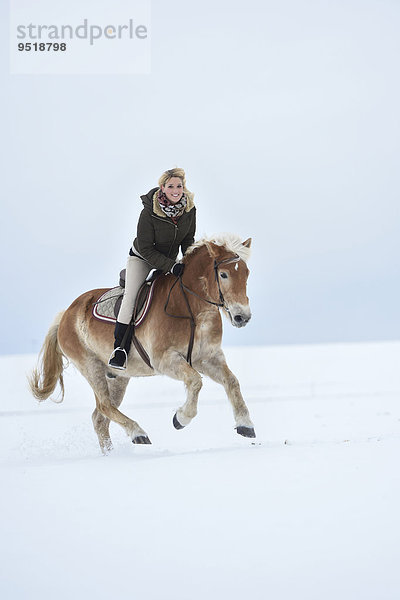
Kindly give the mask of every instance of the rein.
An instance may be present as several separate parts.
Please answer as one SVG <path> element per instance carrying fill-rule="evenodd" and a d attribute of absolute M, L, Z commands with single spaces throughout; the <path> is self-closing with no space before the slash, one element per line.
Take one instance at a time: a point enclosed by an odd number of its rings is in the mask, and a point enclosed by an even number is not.
<path fill-rule="evenodd" d="M 192 366 L 192 352 L 193 348 L 196 323 L 186 292 L 191 294 L 203 301 L 207 303 L 224 309 L 229 313 L 229 309 L 227 308 L 220 284 L 218 274 L 218 269 L 221 264 L 227 264 L 240 261 L 240 257 L 235 254 L 235 256 L 224 259 L 218 262 L 214 258 L 214 272 L 219 294 L 219 302 L 216 302 L 201 296 L 184 285 L 182 281 L 182 276 L 178 276 L 170 288 L 164 308 L 165 314 L 173 318 L 184 319 L 190 320 L 191 331 L 186 359 L 190 366 Z M 171 315 L 173 314 L 167 312 L 167 308 L 170 300 L 171 293 L 178 281 L 190 316 Z"/>

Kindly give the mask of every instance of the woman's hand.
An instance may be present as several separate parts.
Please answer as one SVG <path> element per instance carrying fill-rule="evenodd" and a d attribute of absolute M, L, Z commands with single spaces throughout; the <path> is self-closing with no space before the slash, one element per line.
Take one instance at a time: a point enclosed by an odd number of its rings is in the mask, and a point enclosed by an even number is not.
<path fill-rule="evenodd" d="M 171 270 L 172 274 L 176 276 L 177 277 L 181 277 L 183 274 L 185 266 L 183 263 L 175 263 Z"/>

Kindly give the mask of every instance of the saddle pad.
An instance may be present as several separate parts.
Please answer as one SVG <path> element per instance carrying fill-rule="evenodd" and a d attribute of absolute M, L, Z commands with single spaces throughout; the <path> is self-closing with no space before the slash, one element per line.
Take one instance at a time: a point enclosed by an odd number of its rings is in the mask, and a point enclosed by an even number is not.
<path fill-rule="evenodd" d="M 124 291 L 124 288 L 118 286 L 110 289 L 100 296 L 93 306 L 92 313 L 94 318 L 112 323 L 116 323 L 116 313 L 118 314 L 119 307 L 121 302 Z M 152 301 L 154 289 L 154 281 L 150 284 L 145 284 L 146 292 L 146 296 L 143 304 L 135 320 L 135 327 L 139 327 L 143 322 L 146 316 Z M 118 301 L 118 310 L 116 310 L 116 305 Z M 139 293 L 143 290 L 141 289 Z"/>

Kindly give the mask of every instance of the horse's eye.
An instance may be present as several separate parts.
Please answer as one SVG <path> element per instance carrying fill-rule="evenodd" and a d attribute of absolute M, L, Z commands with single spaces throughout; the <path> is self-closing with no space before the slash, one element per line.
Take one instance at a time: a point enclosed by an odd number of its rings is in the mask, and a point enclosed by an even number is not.
<path fill-rule="evenodd" d="M 225 278 L 224 279 L 228 278 L 228 277 L 227 273 L 223 272 L 220 273 L 221 278 Z"/>

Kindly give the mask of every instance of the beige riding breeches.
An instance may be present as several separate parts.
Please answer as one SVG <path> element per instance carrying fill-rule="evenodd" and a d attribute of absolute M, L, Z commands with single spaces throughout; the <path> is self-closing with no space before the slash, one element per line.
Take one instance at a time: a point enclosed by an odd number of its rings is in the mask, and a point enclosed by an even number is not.
<path fill-rule="evenodd" d="M 134 256 L 129 256 L 127 260 L 125 282 L 125 289 L 120 309 L 118 315 L 118 322 L 126 324 L 130 323 L 133 314 L 134 306 L 137 294 L 142 284 L 153 267 L 146 261 Z"/>

